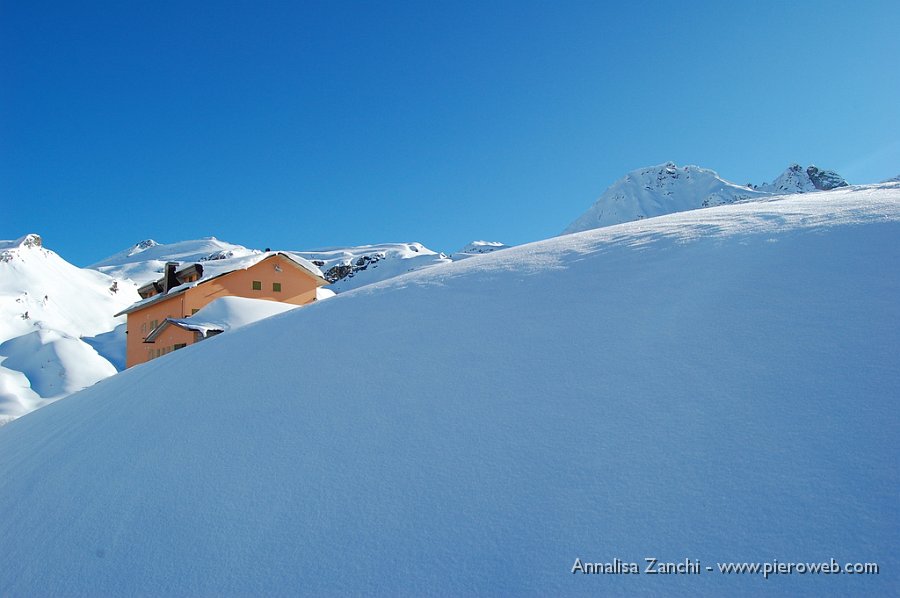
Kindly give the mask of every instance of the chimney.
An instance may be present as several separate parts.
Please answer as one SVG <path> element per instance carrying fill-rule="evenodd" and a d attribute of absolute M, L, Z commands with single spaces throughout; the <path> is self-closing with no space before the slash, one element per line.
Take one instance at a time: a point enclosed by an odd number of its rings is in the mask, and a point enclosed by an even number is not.
<path fill-rule="evenodd" d="M 165 265 L 165 274 L 163 280 L 163 293 L 167 293 L 171 289 L 175 287 L 179 284 L 175 275 L 176 269 L 179 264 L 176 262 L 167 262 Z"/>

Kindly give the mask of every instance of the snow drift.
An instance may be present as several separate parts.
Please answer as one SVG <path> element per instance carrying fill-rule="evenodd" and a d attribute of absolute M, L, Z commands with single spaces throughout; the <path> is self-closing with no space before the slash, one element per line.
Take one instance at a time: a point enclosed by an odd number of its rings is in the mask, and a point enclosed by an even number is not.
<path fill-rule="evenodd" d="M 900 584 L 898 479 L 900 371 L 895 357 L 900 341 L 900 184 L 788 197 L 688 212 L 528 244 L 403 276 L 270 318 L 132 369 L 0 428 L 0 594 L 392 594 L 757 594 L 764 591 L 798 595 L 889 593 Z M 573 562 L 643 561 L 646 556 L 666 561 L 805 561 L 878 562 L 881 575 L 726 575 L 715 572 L 676 576 L 571 574 Z"/>

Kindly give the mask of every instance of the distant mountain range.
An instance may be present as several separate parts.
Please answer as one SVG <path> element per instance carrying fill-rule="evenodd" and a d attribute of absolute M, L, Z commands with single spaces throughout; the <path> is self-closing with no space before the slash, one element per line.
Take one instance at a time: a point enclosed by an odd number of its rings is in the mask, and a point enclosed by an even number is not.
<path fill-rule="evenodd" d="M 672 162 L 632 171 L 611 185 L 587 211 L 569 225 L 562 233 L 567 234 L 688 210 L 734 203 L 779 195 L 829 190 L 849 185 L 838 173 L 810 166 L 805 169 L 796 164 L 790 166 L 772 182 L 759 185 L 740 185 L 721 178 L 715 171 L 695 166 L 678 166 Z"/>

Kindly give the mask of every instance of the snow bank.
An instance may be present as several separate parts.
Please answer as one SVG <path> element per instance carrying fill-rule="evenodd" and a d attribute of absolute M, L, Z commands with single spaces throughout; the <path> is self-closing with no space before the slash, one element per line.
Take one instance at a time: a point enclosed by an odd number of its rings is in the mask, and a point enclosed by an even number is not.
<path fill-rule="evenodd" d="M 209 330 L 213 330 L 222 332 L 236 329 L 260 320 L 295 309 L 300 306 L 275 301 L 238 297 L 221 297 L 213 301 L 188 318 L 170 319 L 170 321 L 201 332 L 206 336 Z"/>
<path fill-rule="evenodd" d="M 271 318 L 136 367 L 0 428 L 0 594 L 167 594 L 606 595 L 888 594 L 900 587 L 898 476 L 900 371 L 895 358 L 900 341 L 900 185 L 834 191 L 695 211 L 553 239 L 399 277 Z M 676 576 L 571 574 L 574 562 L 642 561 L 647 556 L 666 561 L 803 561 L 878 562 L 881 575 L 726 575 L 715 572 Z"/>

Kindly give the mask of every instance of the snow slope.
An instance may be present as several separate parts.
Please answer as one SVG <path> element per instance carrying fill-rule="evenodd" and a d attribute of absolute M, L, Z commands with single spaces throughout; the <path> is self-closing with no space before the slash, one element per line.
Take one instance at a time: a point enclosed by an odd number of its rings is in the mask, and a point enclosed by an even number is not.
<path fill-rule="evenodd" d="M 139 298 L 134 285 L 92 270 L 77 268 L 44 247 L 38 235 L 30 234 L 13 241 L 0 241 L 0 420 L 21 415 L 115 373 L 116 367 L 93 347 L 99 347 L 102 353 L 110 355 L 102 339 L 95 342 L 90 338 L 110 333 L 125 318 L 113 318 L 114 314 Z"/>
<path fill-rule="evenodd" d="M 672 162 L 633 171 L 609 187 L 588 210 L 566 228 L 562 235 L 672 213 L 769 197 L 775 194 L 800 193 L 846 186 L 846 181 L 832 171 L 824 171 L 812 166 L 804 170 L 798 165 L 791 165 L 771 184 L 743 186 L 724 180 L 714 171 L 694 166 L 679 167 Z"/>
<path fill-rule="evenodd" d="M 295 595 L 759 595 L 887 595 L 900 588 L 898 475 L 900 370 L 895 356 L 900 342 L 900 184 L 800 195 L 692 211 L 528 244 L 403 276 L 270 318 L 136 367 L 0 428 L 0 595 Z M 679 576 L 571 574 L 576 557 L 588 562 L 636 561 L 721 561 L 877 562 L 880 575 L 729 575 L 712 572 Z"/>

